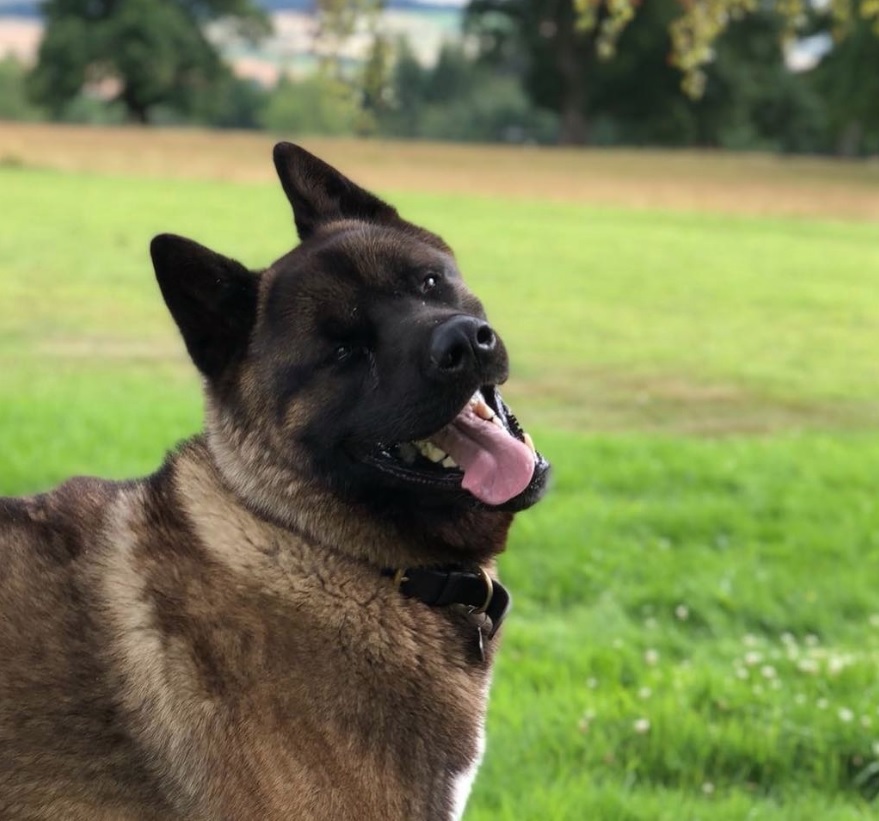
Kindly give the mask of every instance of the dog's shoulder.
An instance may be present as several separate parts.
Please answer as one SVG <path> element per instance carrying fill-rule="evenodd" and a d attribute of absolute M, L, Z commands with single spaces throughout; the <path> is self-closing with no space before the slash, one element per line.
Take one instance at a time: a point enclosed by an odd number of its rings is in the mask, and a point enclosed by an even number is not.
<path fill-rule="evenodd" d="M 94 540 L 95 534 L 102 529 L 106 512 L 128 483 L 122 483 L 88 477 L 76 477 L 68 480 L 51 491 L 25 497 L 0 497 L 0 549 L 5 553 L 15 550 L 30 552 L 35 559 L 56 565 L 65 565 L 79 558 Z"/>

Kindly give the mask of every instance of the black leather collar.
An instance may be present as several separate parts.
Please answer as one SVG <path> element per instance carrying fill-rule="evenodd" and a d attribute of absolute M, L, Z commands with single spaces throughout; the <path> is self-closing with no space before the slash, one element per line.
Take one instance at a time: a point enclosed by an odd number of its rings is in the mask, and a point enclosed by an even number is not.
<path fill-rule="evenodd" d="M 467 607 L 474 614 L 484 613 L 491 622 L 485 634 L 489 640 L 493 638 L 510 609 L 511 597 L 507 589 L 498 581 L 492 579 L 486 571 L 464 571 L 417 567 L 395 570 L 383 570 L 382 574 L 393 578 L 401 593 L 409 598 L 416 598 L 429 606 L 440 607 L 458 604 Z"/>

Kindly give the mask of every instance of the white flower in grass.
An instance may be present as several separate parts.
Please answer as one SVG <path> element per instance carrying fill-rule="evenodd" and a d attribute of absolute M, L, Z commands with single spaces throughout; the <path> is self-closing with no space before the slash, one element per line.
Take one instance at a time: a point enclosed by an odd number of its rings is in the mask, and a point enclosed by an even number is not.
<path fill-rule="evenodd" d="M 820 641 L 817 635 L 813 634 L 807 634 L 804 639 L 805 644 L 810 647 L 815 647 L 819 645 Z"/>
<path fill-rule="evenodd" d="M 659 652 L 652 648 L 648 648 L 644 653 L 644 659 L 645 663 L 649 666 L 654 666 L 659 663 L 660 656 Z"/>
<path fill-rule="evenodd" d="M 745 646 L 756 646 L 759 640 L 755 635 L 748 633 L 743 636 L 742 641 Z"/>
<path fill-rule="evenodd" d="M 871 727 L 872 721 L 869 715 L 862 715 L 860 718 L 860 723 L 862 727 L 867 728 Z"/>
<path fill-rule="evenodd" d="M 822 697 L 816 701 L 816 705 L 818 709 L 825 710 L 828 708 L 829 704 L 828 700 Z"/>
<path fill-rule="evenodd" d="M 797 693 L 794 698 L 795 704 L 802 705 L 806 703 L 807 699 L 806 695 L 802 693 Z"/>
<path fill-rule="evenodd" d="M 579 732 L 585 733 L 589 731 L 592 722 L 595 717 L 595 711 L 591 709 L 584 711 L 578 724 Z"/>
<path fill-rule="evenodd" d="M 646 734 L 650 731 L 651 725 L 649 719 L 645 718 L 638 718 L 633 724 L 633 728 L 635 732 L 642 735 Z"/>
<path fill-rule="evenodd" d="M 848 723 L 852 721 L 854 717 L 854 712 L 850 709 L 845 707 L 841 707 L 838 711 L 838 716 L 841 721 L 845 723 Z"/>
<path fill-rule="evenodd" d="M 797 663 L 797 669 L 801 672 L 813 675 L 819 673 L 819 664 L 814 658 L 802 658 Z"/>
<path fill-rule="evenodd" d="M 879 613 L 873 614 L 869 617 L 869 622 L 872 627 L 879 628 Z"/>
<path fill-rule="evenodd" d="M 829 658 L 827 670 L 829 675 L 836 676 L 849 665 L 849 659 L 843 656 L 834 655 Z"/>
<path fill-rule="evenodd" d="M 762 666 L 760 671 L 763 677 L 767 679 L 774 679 L 777 677 L 777 673 L 776 668 L 772 665 L 767 664 Z"/>
<path fill-rule="evenodd" d="M 787 631 L 781 633 L 780 638 L 782 643 L 788 646 L 795 645 L 796 643 L 796 637 L 791 633 Z"/>
<path fill-rule="evenodd" d="M 639 689 L 638 694 L 640 698 L 645 700 L 650 698 L 652 694 L 652 688 L 645 686 Z"/>
<path fill-rule="evenodd" d="M 658 624 L 657 619 L 651 616 L 644 620 L 644 627 L 649 630 L 653 630 L 657 628 Z"/>
<path fill-rule="evenodd" d="M 746 665 L 751 666 L 755 666 L 761 662 L 764 656 L 759 652 L 755 651 L 748 651 L 744 656 L 744 661 Z"/>
<path fill-rule="evenodd" d="M 735 674 L 738 679 L 742 680 L 746 680 L 749 676 L 749 672 L 745 667 L 737 666 L 735 669 Z"/>
<path fill-rule="evenodd" d="M 702 792 L 706 795 L 712 795 L 715 791 L 715 787 L 713 783 L 707 781 L 702 784 Z"/>
<path fill-rule="evenodd" d="M 874 741 L 871 748 L 873 753 L 874 757 L 879 758 L 879 741 Z"/>
<path fill-rule="evenodd" d="M 689 610 L 687 606 L 683 604 L 679 604 L 674 611 L 675 615 L 679 620 L 684 621 L 689 618 Z"/>
<path fill-rule="evenodd" d="M 593 689 L 597 688 L 598 684 L 597 678 L 593 677 L 589 677 L 586 681 L 586 685 L 589 689 Z"/>

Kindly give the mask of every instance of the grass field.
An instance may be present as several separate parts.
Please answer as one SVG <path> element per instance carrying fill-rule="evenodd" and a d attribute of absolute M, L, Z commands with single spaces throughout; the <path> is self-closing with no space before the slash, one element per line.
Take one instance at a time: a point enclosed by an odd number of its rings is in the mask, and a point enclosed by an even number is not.
<path fill-rule="evenodd" d="M 531 152 L 527 165 L 503 150 L 325 143 L 320 150 L 345 169 L 371 168 L 372 180 L 408 217 L 440 231 L 458 251 L 463 270 L 512 350 L 515 374 L 505 394 L 556 467 L 555 487 L 546 502 L 520 517 L 501 569 L 516 598 L 492 695 L 488 753 L 467 815 L 468 821 L 764 819 L 798 821 L 871 818 L 879 785 L 879 286 L 879 175 L 871 167 L 693 155 Z M 70 473 L 128 476 L 154 470 L 166 449 L 200 425 L 199 388 L 153 282 L 146 244 L 159 231 L 181 232 L 255 267 L 267 264 L 294 242 L 288 206 L 270 176 L 266 140 L 252 137 L 38 128 L 28 132 L 1 126 L 0 185 L 5 210 L 0 253 L 0 493 L 25 493 L 48 487 Z M 420 151 L 431 160 L 434 177 L 408 175 Z M 466 186 L 442 171 L 461 162 L 471 169 Z"/>

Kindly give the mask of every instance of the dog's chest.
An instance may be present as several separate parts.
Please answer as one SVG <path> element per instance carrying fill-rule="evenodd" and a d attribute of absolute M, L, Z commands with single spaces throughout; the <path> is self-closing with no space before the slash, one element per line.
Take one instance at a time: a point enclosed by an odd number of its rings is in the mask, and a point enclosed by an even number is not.
<path fill-rule="evenodd" d="M 476 650 L 476 628 L 461 614 L 405 598 L 386 576 L 325 548 L 295 539 L 213 503 L 205 507 L 189 502 L 190 520 L 213 569 L 205 576 L 196 610 L 191 592 L 175 588 L 175 579 L 192 577 L 194 570 L 162 574 L 151 586 L 157 593 L 155 608 L 179 607 L 181 611 L 156 620 L 174 626 L 181 656 L 195 661 L 185 675 L 230 718 L 246 703 L 245 731 L 238 735 L 281 807 L 293 807 L 297 794 L 336 795 L 333 810 L 302 807 L 302 816 L 315 818 L 460 819 L 481 758 L 490 660 L 483 661 Z"/>
<path fill-rule="evenodd" d="M 252 718 L 252 735 L 260 744 L 272 737 L 278 746 L 272 756 L 280 784 L 289 781 L 293 773 L 319 790 L 328 772 L 332 784 L 344 783 L 354 796 L 371 796 L 374 810 L 363 817 L 389 819 L 461 819 L 484 751 L 484 719 L 487 684 L 483 675 L 468 674 L 462 663 L 465 653 L 450 655 L 431 627 L 423 625 L 418 634 L 392 621 L 384 624 L 370 617 L 370 607 L 361 605 L 356 620 L 353 613 L 330 624 L 315 623 L 299 614 L 294 624 L 269 625 L 265 646 L 270 656 L 257 661 L 256 668 L 265 672 L 262 682 L 251 681 L 256 716 Z M 285 626 L 284 635 L 275 631 Z"/>

